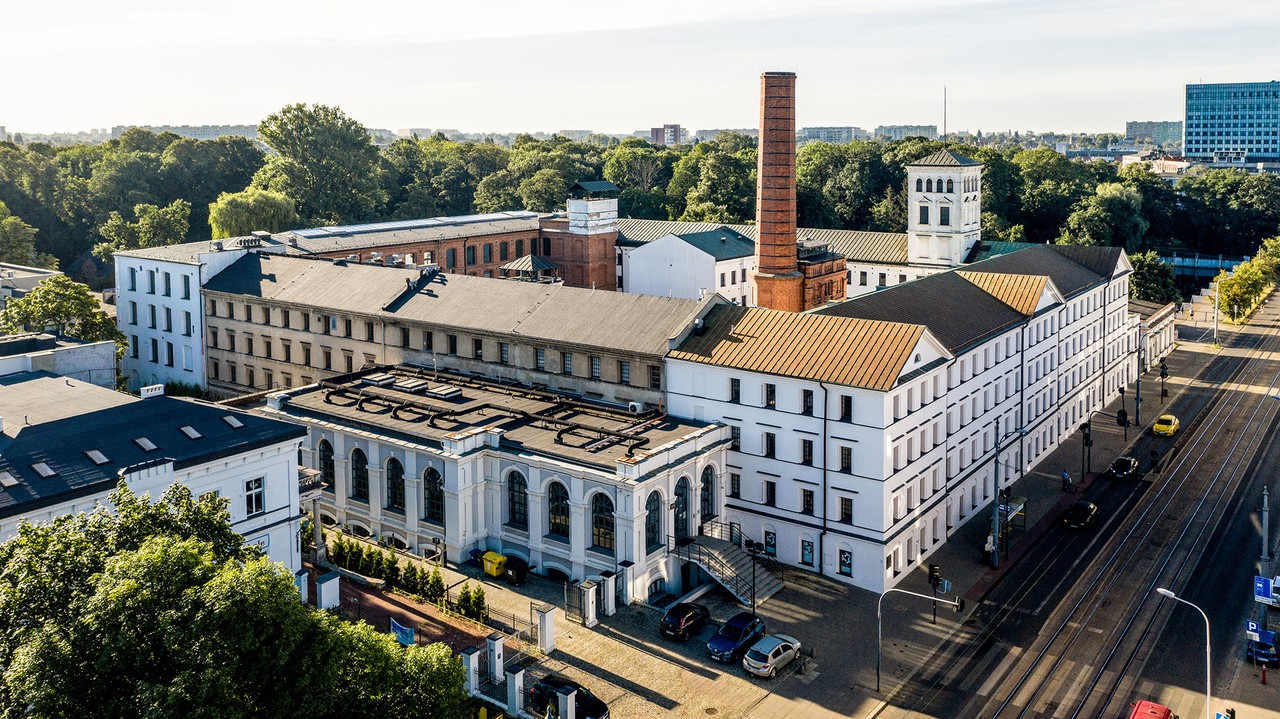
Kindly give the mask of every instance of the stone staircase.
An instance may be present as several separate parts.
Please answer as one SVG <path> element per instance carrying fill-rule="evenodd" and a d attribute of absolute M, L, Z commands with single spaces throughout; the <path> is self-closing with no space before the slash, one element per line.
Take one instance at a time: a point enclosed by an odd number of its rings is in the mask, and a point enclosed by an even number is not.
<path fill-rule="evenodd" d="M 781 565 L 763 557 L 754 557 L 738 544 L 706 534 L 678 541 L 670 540 L 669 551 L 676 556 L 697 565 L 724 587 L 743 605 L 750 606 L 753 598 L 752 587 L 753 577 L 755 584 L 754 599 L 757 607 L 783 588 Z"/>

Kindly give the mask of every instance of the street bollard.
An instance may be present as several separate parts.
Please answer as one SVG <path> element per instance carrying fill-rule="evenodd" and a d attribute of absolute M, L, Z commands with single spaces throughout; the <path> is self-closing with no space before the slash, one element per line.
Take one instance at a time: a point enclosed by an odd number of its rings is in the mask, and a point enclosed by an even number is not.
<path fill-rule="evenodd" d="M 1267 684 L 1266 676 L 1267 674 L 1267 668 L 1265 664 L 1262 667 L 1262 684 L 1265 685 Z"/>

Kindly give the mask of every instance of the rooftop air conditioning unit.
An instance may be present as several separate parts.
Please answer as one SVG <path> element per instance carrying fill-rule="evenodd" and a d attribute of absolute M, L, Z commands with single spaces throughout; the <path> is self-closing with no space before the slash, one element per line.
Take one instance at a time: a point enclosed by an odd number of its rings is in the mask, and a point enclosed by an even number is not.
<path fill-rule="evenodd" d="M 641 414 L 646 411 L 646 407 L 643 402 L 633 401 L 628 403 L 628 408 L 631 413 L 636 414 Z"/>

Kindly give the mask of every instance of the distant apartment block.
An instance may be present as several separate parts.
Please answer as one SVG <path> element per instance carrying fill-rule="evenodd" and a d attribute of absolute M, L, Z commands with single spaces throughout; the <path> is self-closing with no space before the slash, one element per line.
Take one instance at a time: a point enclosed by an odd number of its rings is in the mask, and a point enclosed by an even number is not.
<path fill-rule="evenodd" d="M 1193 162 L 1230 163 L 1280 162 L 1280 81 L 1247 83 L 1189 84 L 1186 88 L 1184 155 Z"/>
<path fill-rule="evenodd" d="M 801 128 L 799 135 L 801 141 L 817 141 L 835 143 L 848 143 L 854 140 L 868 139 L 868 133 L 861 128 L 850 126 L 831 126 L 829 127 L 811 127 Z"/>
<path fill-rule="evenodd" d="M 1139 141 L 1149 139 L 1158 146 L 1167 147 L 1178 145 L 1182 142 L 1183 130 L 1183 121 L 1127 121 L 1126 126 L 1125 137 L 1129 140 Z"/>
<path fill-rule="evenodd" d="M 935 141 L 938 137 L 937 125 L 890 125 L 877 127 L 874 132 L 874 137 L 878 139 L 891 140 L 900 140 L 910 137 L 923 137 Z"/>
<path fill-rule="evenodd" d="M 143 126 L 124 125 L 111 127 L 111 139 L 118 139 L 125 131 L 136 127 L 156 133 L 172 133 L 183 137 L 200 140 L 208 140 L 226 136 L 234 136 L 243 137 L 253 140 L 257 140 L 257 125 L 183 125 Z"/>
<path fill-rule="evenodd" d="M 680 124 L 666 124 L 662 126 L 651 128 L 649 136 L 651 144 L 665 146 L 672 146 L 683 142 L 687 142 L 689 138 L 687 130 L 681 128 Z"/>
<path fill-rule="evenodd" d="M 419 128 L 399 128 L 396 132 L 397 136 L 404 138 L 409 138 L 416 136 L 421 139 L 430 137 L 434 135 L 434 131 L 430 128 L 421 127 Z"/>
<path fill-rule="evenodd" d="M 579 142 L 586 141 L 589 136 L 593 134 L 593 131 L 589 129 L 581 129 L 577 130 L 561 130 L 557 131 L 556 135 L 565 137 L 572 141 Z"/>
<path fill-rule="evenodd" d="M 747 128 L 727 129 L 719 128 L 717 129 L 711 129 L 697 130 L 694 134 L 696 141 L 701 142 L 715 140 L 720 134 L 729 133 L 746 135 L 753 138 L 758 138 L 759 133 L 758 128 Z"/>

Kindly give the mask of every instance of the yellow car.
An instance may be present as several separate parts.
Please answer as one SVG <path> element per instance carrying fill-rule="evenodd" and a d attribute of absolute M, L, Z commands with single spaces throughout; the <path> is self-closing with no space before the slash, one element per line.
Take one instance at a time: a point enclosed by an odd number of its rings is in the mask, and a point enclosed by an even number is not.
<path fill-rule="evenodd" d="M 1180 422 L 1176 416 L 1170 414 L 1166 414 L 1160 416 L 1154 424 L 1152 428 L 1153 434 L 1163 436 L 1173 436 L 1178 430 L 1180 426 Z"/>

